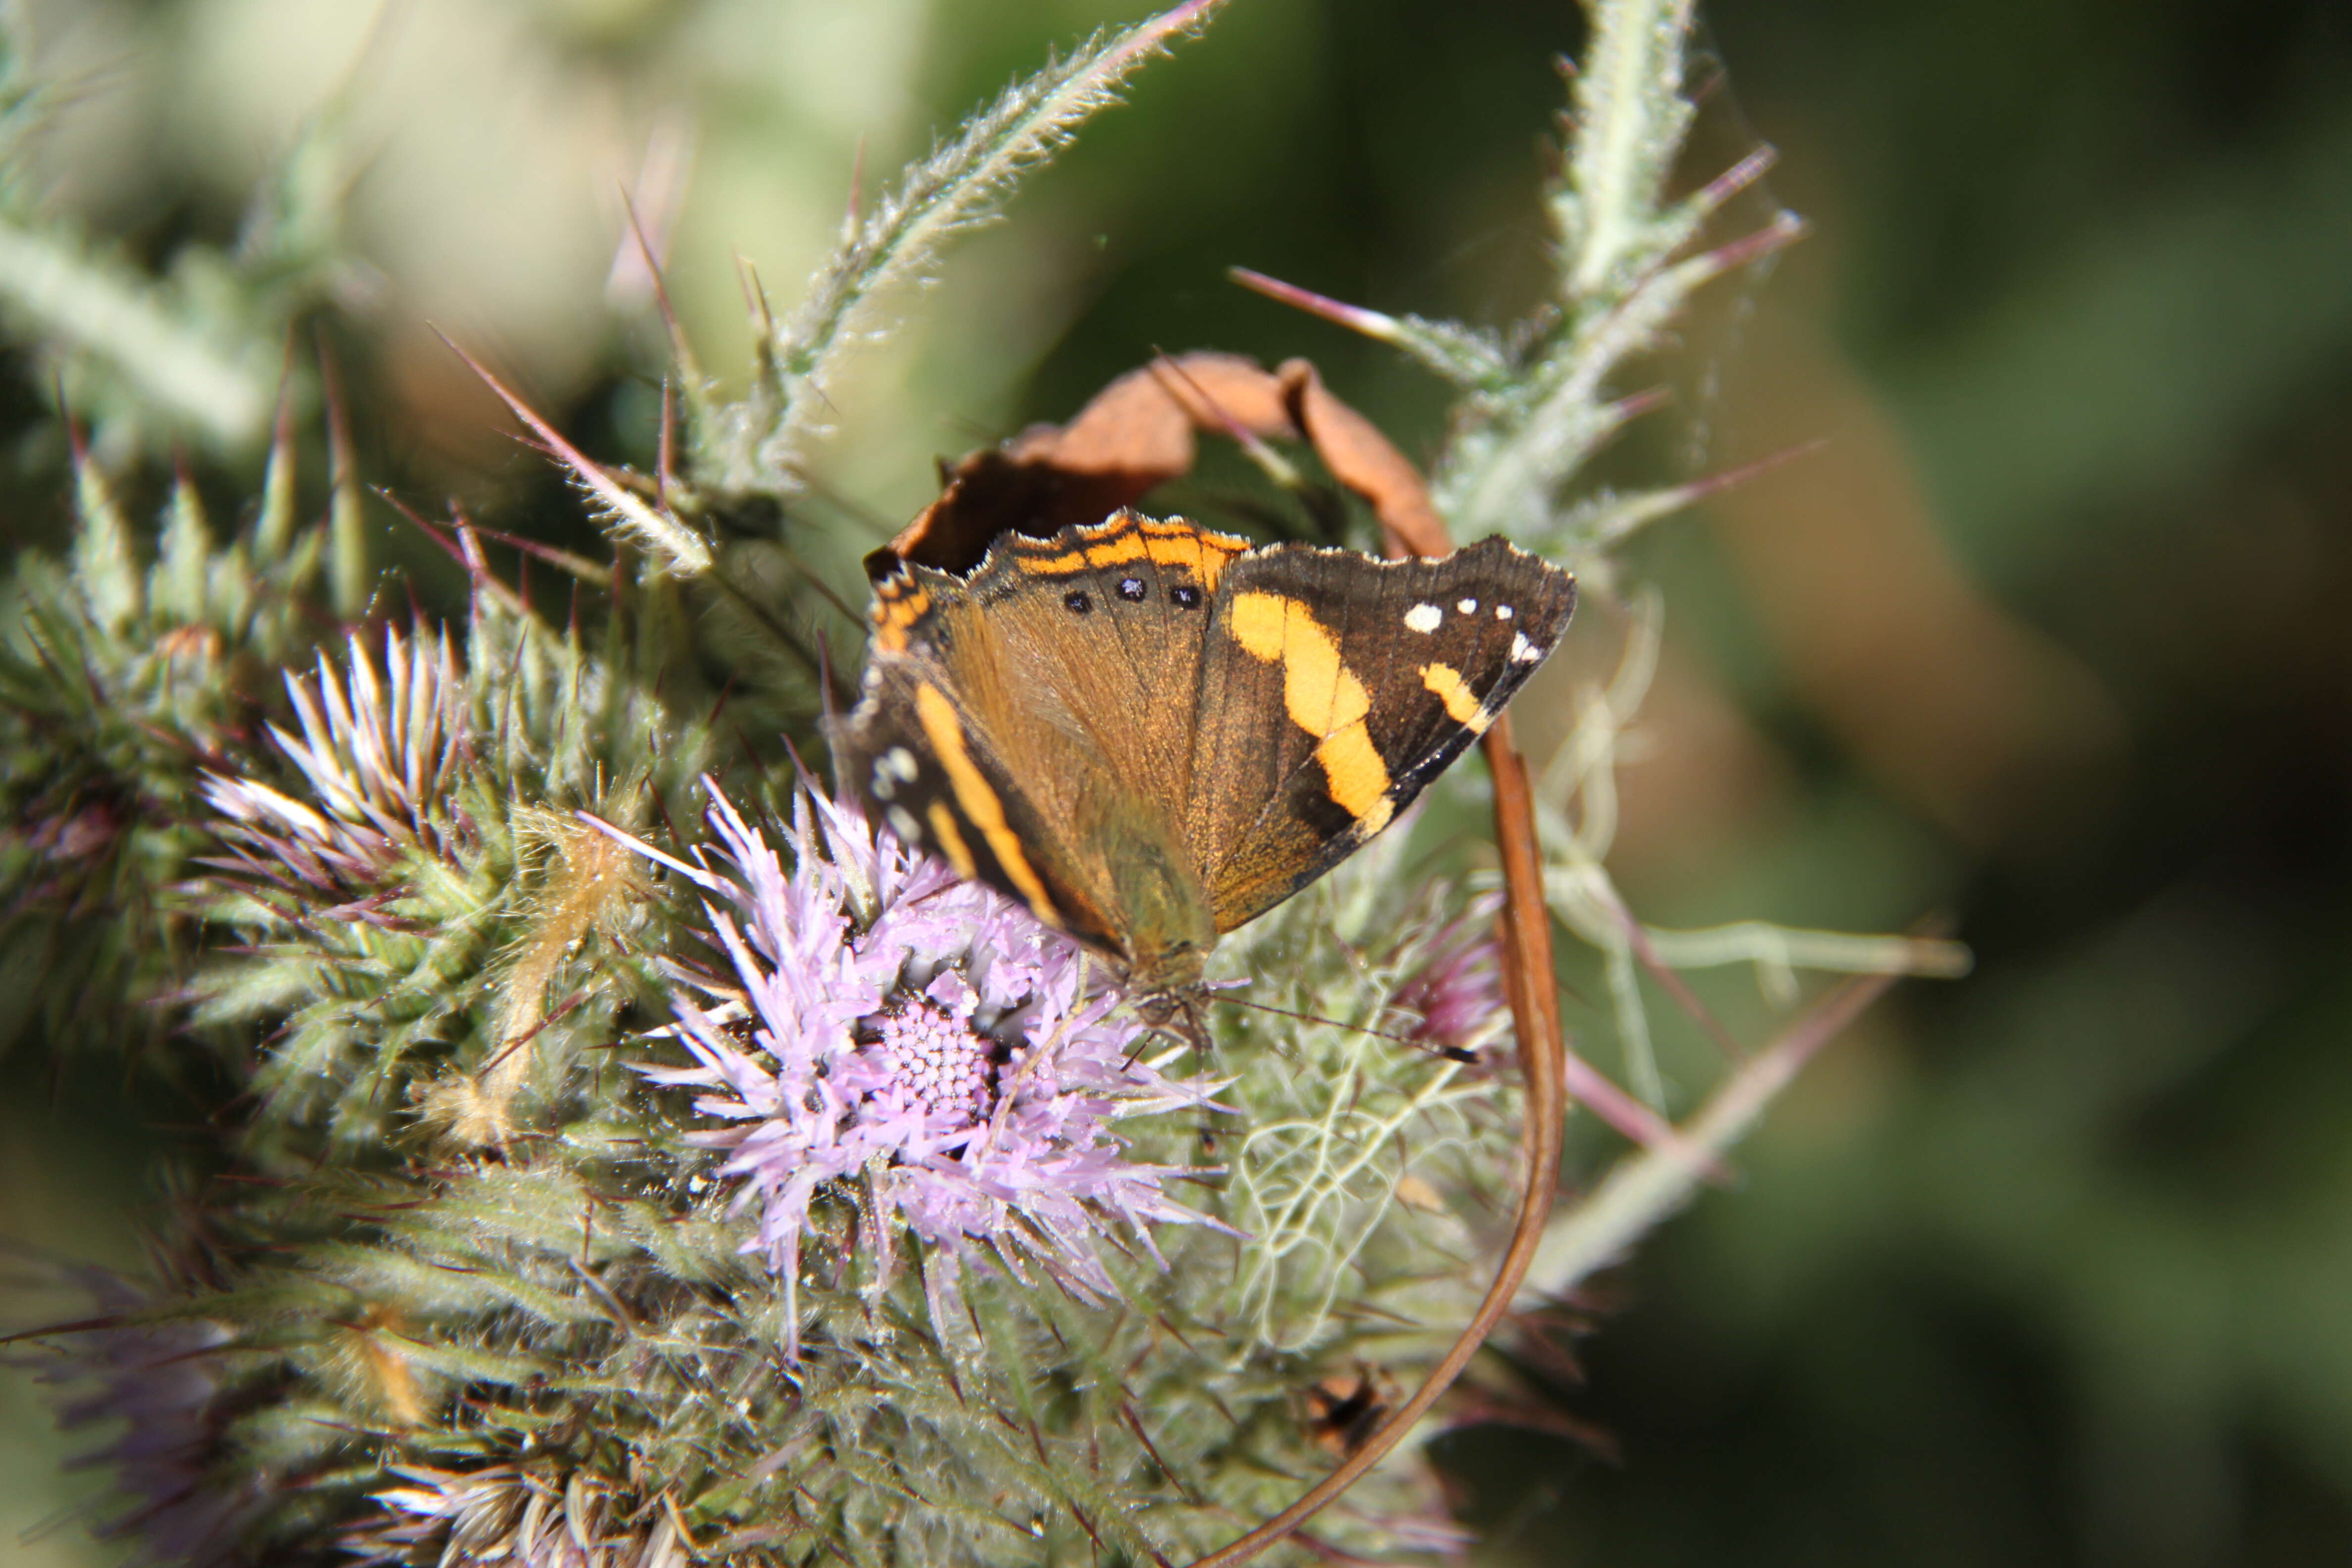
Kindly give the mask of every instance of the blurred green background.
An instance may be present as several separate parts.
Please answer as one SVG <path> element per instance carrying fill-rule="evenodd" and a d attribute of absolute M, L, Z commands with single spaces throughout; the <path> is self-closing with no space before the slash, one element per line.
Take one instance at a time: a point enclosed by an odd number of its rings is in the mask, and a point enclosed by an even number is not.
<path fill-rule="evenodd" d="M 1605 1445 L 1490 1428 L 1442 1445 L 1487 1561 L 1538 1564 L 2290 1564 L 2352 1562 L 2352 19 L 2321 0 L 2202 5 L 2085 0 L 1905 5 L 1722 0 L 1706 17 L 1730 83 L 1707 103 L 1706 154 L 1779 146 L 1771 193 L 1815 226 L 1764 286 L 1733 291 L 1657 374 L 1684 395 L 1616 460 L 1660 479 L 1823 437 L 1826 447 L 1644 541 L 1633 563 L 1668 589 L 1668 643 L 1612 867 L 1646 916 L 1892 929 L 1942 910 L 1980 958 L 1971 980 L 1908 987 L 1814 1068 L 1744 1153 L 1742 1187 L 1713 1194 L 1605 1283 L 1579 1384 L 1551 1393 Z M 62 88 L 37 148 L 43 200 L 152 264 L 234 237 L 246 196 L 322 104 L 341 102 L 353 177 L 332 297 L 370 479 L 549 536 L 566 527 L 561 496 L 425 325 L 478 345 L 604 456 L 646 455 L 659 332 L 618 243 L 623 184 L 671 238 L 669 281 L 699 353 L 723 376 L 745 365 L 739 252 L 786 302 L 833 233 L 861 159 L 868 188 L 1049 47 L 1139 7 L 904 0 L 44 1 L 18 7 L 42 74 Z M 1580 24 L 1559 0 L 1239 0 L 951 261 L 905 330 L 845 387 L 822 480 L 844 518 L 892 527 L 927 497 L 933 458 L 1071 408 L 1160 347 L 1305 354 L 1413 451 L 1433 449 L 1444 400 L 1416 372 L 1223 281 L 1236 263 L 1377 307 L 1507 321 L 1541 290 L 1540 151 Z M 192 1110 L 124 1097 L 120 1066 L 53 1066 L 22 1039 L 0 1066 L 0 1232 L 106 1261 L 135 1258 L 143 1152 Z M 59 1477 L 46 1422 L 15 1379 L 0 1381 L 0 1562 L 59 1568 L 110 1561 L 69 1528 L 20 1540 L 90 1481 Z M 0 398 L 1 481 L 16 540 L 52 537 L 61 484 L 42 361 L 9 355 Z M 1623 623 L 1596 599 L 1572 658 L 1605 668 Z M 454 581 L 380 510 L 381 548 L 446 588 Z"/>

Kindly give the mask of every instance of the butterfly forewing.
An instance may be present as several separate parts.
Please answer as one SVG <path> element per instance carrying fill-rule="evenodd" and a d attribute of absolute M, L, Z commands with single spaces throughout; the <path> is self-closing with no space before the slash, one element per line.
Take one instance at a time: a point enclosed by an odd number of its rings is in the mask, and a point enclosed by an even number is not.
<path fill-rule="evenodd" d="M 1040 912 L 1149 974 L 1206 949 L 1215 936 L 1181 820 L 1194 753 L 1189 727 L 1218 576 L 1248 542 L 1194 527 L 1126 515 L 1044 539 L 1006 533 L 968 580 L 919 567 L 878 585 L 871 670 L 891 670 L 844 727 L 848 774 L 878 800 L 877 780 L 890 790 L 885 818 Z M 951 724 L 929 697 L 932 721 L 915 744 L 882 747 L 890 710 L 920 697 L 925 683 L 952 700 Z M 959 747 L 985 783 L 912 808 L 906 797 L 937 774 L 951 785 Z"/>
<path fill-rule="evenodd" d="M 1220 932 L 1234 929 L 1319 877 L 1390 822 L 1481 732 L 1555 646 L 1573 608 L 1572 577 L 1499 540 L 1488 540 L 1438 561 L 1381 562 L 1349 552 L 1281 545 L 1244 556 L 1224 577 L 1203 666 L 1220 678 L 1202 681 L 1195 722 L 1195 790 L 1187 823 Z"/>

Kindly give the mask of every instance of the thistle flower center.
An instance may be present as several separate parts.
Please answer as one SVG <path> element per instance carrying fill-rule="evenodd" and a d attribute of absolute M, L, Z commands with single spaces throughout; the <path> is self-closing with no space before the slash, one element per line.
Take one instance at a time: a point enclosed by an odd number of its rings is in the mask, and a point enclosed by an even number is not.
<path fill-rule="evenodd" d="M 877 1016 L 876 1048 L 888 1067 L 897 1090 L 931 1112 L 950 1115 L 961 1124 L 975 1121 L 986 1111 L 990 1100 L 992 1040 L 973 1031 L 961 1018 L 926 999 L 910 998 Z"/>

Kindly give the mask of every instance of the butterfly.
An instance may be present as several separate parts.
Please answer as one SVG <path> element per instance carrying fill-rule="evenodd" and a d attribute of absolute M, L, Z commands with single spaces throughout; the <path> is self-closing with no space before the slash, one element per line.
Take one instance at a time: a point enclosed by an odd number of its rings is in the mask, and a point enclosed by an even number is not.
<path fill-rule="evenodd" d="M 926 847 L 1113 960 L 1148 1022 L 1183 1015 L 1197 1038 L 1203 963 L 1217 940 L 1318 879 L 1386 826 L 1480 733 L 1558 645 L 1575 605 L 1572 574 L 1493 537 L 1438 559 L 1381 560 L 1351 551 L 1286 543 L 1261 547 L 1181 518 L 1156 519 L 1127 510 L 1043 537 L 1009 530 L 964 574 L 900 561 L 877 582 L 860 700 L 835 733 L 841 775 L 902 841 Z"/>

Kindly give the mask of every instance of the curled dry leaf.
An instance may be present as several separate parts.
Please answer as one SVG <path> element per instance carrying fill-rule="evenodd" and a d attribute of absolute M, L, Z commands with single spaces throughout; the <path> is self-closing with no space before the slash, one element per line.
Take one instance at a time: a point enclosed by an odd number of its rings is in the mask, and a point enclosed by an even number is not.
<path fill-rule="evenodd" d="M 1066 425 L 1036 424 L 1004 444 L 971 453 L 947 469 L 943 492 L 886 546 L 866 557 L 868 574 L 878 581 L 908 562 L 961 574 L 978 564 L 992 542 L 1008 530 L 1047 538 L 1066 527 L 1093 523 L 1192 469 L 1201 430 L 1240 438 L 1307 442 L 1339 482 L 1366 501 L 1381 522 L 1387 554 L 1438 556 L 1452 549 L 1419 470 L 1370 421 L 1328 390 L 1312 363 L 1295 358 L 1270 373 L 1247 356 L 1196 351 L 1154 363 L 1114 380 Z"/>

